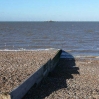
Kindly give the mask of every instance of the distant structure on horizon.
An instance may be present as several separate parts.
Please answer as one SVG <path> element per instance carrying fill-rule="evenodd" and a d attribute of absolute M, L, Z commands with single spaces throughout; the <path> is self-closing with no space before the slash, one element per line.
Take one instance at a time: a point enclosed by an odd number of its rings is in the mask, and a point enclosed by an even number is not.
<path fill-rule="evenodd" d="M 55 22 L 57 21 L 49 20 L 51 21 L 46 21 L 49 22 Z"/>
<path fill-rule="evenodd" d="M 50 20 L 48 21 L 43 21 L 46 22 L 58 22 L 56 21 Z"/>

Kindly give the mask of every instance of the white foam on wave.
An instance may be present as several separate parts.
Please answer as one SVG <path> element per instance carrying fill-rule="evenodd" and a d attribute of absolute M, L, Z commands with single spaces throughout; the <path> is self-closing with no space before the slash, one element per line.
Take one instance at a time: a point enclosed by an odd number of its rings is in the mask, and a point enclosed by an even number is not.
<path fill-rule="evenodd" d="M 96 56 L 96 58 L 99 58 L 99 56 Z"/>
<path fill-rule="evenodd" d="M 19 49 L 15 49 L 17 50 L 11 49 L 0 49 L 0 51 L 43 51 L 46 50 L 44 51 L 50 50 L 54 50 L 56 48 L 52 48 L 42 49 L 27 49 L 21 48 Z M 58 48 L 58 50 L 59 50 L 59 49 Z"/>
<path fill-rule="evenodd" d="M 83 55 L 79 55 L 77 56 L 73 56 L 76 58 L 99 58 L 99 56 L 95 56 L 87 55 L 89 56 Z"/>

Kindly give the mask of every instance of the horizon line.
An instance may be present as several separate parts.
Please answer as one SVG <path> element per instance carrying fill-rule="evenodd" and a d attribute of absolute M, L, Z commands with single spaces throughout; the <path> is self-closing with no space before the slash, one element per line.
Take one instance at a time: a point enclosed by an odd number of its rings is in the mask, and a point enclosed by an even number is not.
<path fill-rule="evenodd" d="M 49 20 L 45 21 L 47 20 L 43 21 L 0 21 L 1 22 L 99 22 L 99 21 L 59 21 Z"/>

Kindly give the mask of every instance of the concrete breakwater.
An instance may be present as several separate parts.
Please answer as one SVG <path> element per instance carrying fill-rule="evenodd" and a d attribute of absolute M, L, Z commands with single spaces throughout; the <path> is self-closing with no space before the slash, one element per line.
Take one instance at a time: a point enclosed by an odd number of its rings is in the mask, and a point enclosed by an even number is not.
<path fill-rule="evenodd" d="M 12 90 L 10 93 L 6 94 L 0 94 L 0 99 L 21 99 L 28 91 L 32 86 L 37 86 L 41 81 L 41 80 L 47 76 L 49 72 L 50 72 L 54 69 L 58 62 L 60 57 L 60 55 L 62 51 L 61 50 L 57 50 L 53 57 L 49 57 L 49 60 L 41 66 L 40 67 L 38 70 L 31 75 L 21 84 Z"/>

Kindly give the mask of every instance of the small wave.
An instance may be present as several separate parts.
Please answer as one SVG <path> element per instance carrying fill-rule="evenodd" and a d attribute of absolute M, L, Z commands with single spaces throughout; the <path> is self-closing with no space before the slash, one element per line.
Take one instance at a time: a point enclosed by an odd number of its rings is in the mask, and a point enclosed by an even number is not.
<path fill-rule="evenodd" d="M 39 51 L 50 50 L 54 50 L 56 48 L 52 48 L 42 49 L 28 49 L 21 48 L 17 49 L 0 49 L 0 51 Z M 58 48 L 57 50 L 59 50 Z"/>
<path fill-rule="evenodd" d="M 99 56 L 89 56 L 91 55 L 87 56 L 83 55 L 79 55 L 77 56 L 73 56 L 76 58 L 99 58 Z"/>

